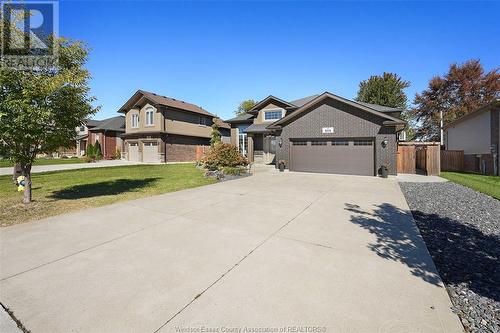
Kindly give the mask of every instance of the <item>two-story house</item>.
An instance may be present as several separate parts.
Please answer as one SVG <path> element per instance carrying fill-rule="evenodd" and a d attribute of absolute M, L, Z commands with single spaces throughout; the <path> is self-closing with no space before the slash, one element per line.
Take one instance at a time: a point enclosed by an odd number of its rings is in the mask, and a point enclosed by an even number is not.
<path fill-rule="evenodd" d="M 210 145 L 213 121 L 217 121 L 224 140 L 229 140 L 229 125 L 221 121 L 213 114 L 196 105 L 186 102 L 142 90 L 138 90 L 118 111 L 125 114 L 125 133 L 121 136 L 124 140 L 124 158 L 130 161 L 155 162 L 181 162 L 194 161 L 196 157 L 196 145 L 206 146 Z"/>
<path fill-rule="evenodd" d="M 248 112 L 226 121 L 231 124 L 231 142 L 237 146 L 242 153 L 255 163 L 276 164 L 281 160 L 287 169 L 298 171 L 354 174 L 363 175 L 376 175 L 384 165 L 392 175 L 396 173 L 397 134 L 404 129 L 405 122 L 399 118 L 403 110 L 351 100 L 326 92 L 319 95 L 315 95 L 292 101 L 286 101 L 274 96 L 269 96 L 258 103 Z"/>

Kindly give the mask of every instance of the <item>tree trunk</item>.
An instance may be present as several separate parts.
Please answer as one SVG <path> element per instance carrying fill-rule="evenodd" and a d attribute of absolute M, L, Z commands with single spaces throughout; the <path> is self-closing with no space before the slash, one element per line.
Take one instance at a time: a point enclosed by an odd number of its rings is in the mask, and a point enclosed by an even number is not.
<path fill-rule="evenodd" d="M 17 178 L 22 174 L 21 169 L 21 167 L 19 163 L 16 163 L 14 166 L 13 173 L 13 177 L 12 179 L 14 184 L 18 183 L 17 182 Z"/>
<path fill-rule="evenodd" d="M 31 203 L 32 199 L 31 182 L 31 165 L 21 165 L 21 170 L 22 174 L 25 178 L 25 185 L 23 203 L 27 204 Z"/>

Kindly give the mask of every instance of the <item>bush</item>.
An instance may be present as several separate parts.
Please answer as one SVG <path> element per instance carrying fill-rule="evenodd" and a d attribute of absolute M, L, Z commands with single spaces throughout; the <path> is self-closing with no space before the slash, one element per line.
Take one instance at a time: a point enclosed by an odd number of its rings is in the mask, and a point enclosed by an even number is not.
<path fill-rule="evenodd" d="M 86 148 L 86 157 L 91 160 L 91 161 L 95 159 L 95 149 L 94 145 L 90 144 L 88 144 Z"/>
<path fill-rule="evenodd" d="M 205 155 L 202 160 L 206 168 L 210 170 L 214 170 L 225 167 L 233 167 L 244 166 L 248 165 L 248 161 L 238 150 L 236 146 L 230 144 L 224 143 L 218 143 L 207 153 Z"/>
<path fill-rule="evenodd" d="M 241 166 L 237 166 L 239 167 L 223 167 L 222 169 L 222 173 L 226 175 L 240 175 L 246 173 L 246 168 Z"/>
<path fill-rule="evenodd" d="M 119 148 L 116 148 L 114 155 L 111 157 L 116 160 L 122 159 L 121 158 L 121 152 Z"/>
<path fill-rule="evenodd" d="M 100 145 L 99 141 L 96 141 L 94 148 L 95 152 L 94 150 L 95 155 L 95 159 L 98 160 L 102 159 L 103 156 L 102 155 L 101 145 Z"/>

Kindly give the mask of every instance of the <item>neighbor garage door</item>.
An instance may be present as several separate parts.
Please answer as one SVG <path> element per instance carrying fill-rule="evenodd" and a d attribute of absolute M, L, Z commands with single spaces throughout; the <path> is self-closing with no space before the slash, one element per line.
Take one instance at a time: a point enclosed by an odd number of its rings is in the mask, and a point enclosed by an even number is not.
<path fill-rule="evenodd" d="M 145 162 L 154 163 L 159 162 L 158 155 L 158 143 L 156 142 L 144 142 L 143 151 L 143 162 Z"/>
<path fill-rule="evenodd" d="M 366 175 L 374 176 L 374 145 L 373 140 L 364 140 L 342 139 L 328 140 L 292 140 L 290 148 L 290 170 L 294 171 L 313 172 Z"/>
<path fill-rule="evenodd" d="M 128 157 L 129 161 L 137 162 L 140 161 L 139 156 L 138 143 L 136 142 L 132 142 L 134 143 L 129 143 L 128 148 Z"/>

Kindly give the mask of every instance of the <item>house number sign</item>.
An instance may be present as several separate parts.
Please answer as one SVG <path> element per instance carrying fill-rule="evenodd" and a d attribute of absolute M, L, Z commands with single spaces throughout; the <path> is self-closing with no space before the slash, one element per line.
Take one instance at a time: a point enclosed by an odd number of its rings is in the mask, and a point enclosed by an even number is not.
<path fill-rule="evenodd" d="M 334 127 L 323 127 L 322 130 L 322 134 L 333 134 L 334 132 Z"/>

